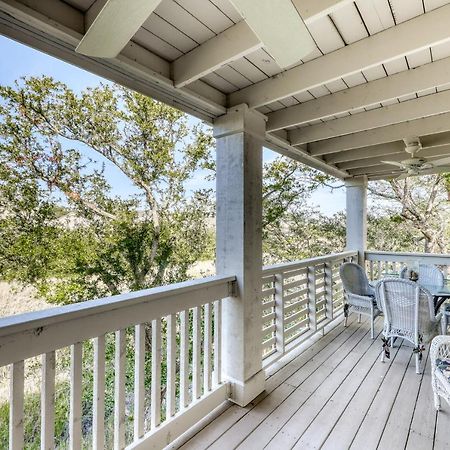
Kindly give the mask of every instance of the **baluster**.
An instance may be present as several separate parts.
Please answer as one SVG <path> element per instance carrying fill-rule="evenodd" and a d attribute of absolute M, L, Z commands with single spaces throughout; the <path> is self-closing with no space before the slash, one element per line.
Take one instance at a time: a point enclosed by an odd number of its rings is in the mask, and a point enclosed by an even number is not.
<path fill-rule="evenodd" d="M 201 395 L 201 311 L 199 307 L 195 307 L 193 310 L 193 376 L 193 398 L 198 399 Z"/>
<path fill-rule="evenodd" d="M 274 294 L 275 308 L 275 318 L 276 340 L 276 349 L 279 354 L 284 354 L 285 350 L 285 328 L 284 321 L 285 317 L 284 310 L 284 273 L 277 273 L 274 277 L 274 286 L 275 290 Z"/>
<path fill-rule="evenodd" d="M 182 311 L 180 314 L 180 408 L 184 408 L 188 406 L 190 401 L 189 396 L 189 311 Z"/>
<path fill-rule="evenodd" d="M 23 425 L 24 405 L 24 361 L 12 363 L 10 371 L 10 400 L 9 423 L 9 450 L 19 450 L 24 448 L 24 429 Z"/>
<path fill-rule="evenodd" d="M 166 317 L 167 323 L 167 379 L 166 386 L 167 390 L 166 399 L 166 418 L 170 418 L 175 414 L 176 402 L 176 316 L 173 314 Z"/>
<path fill-rule="evenodd" d="M 222 325 L 222 304 L 221 300 L 217 300 L 219 301 L 214 302 L 214 384 L 217 385 L 221 384 L 222 380 L 221 373 L 221 365 Z"/>
<path fill-rule="evenodd" d="M 152 356 L 151 401 L 151 427 L 154 428 L 160 425 L 161 417 L 161 319 L 152 320 Z"/>
<path fill-rule="evenodd" d="M 311 331 L 316 331 L 317 327 L 316 312 L 316 284 L 315 267 L 310 265 L 307 269 L 308 302 L 309 312 L 309 327 Z"/>
<path fill-rule="evenodd" d="M 42 376 L 41 399 L 41 450 L 50 450 L 54 448 L 55 413 L 55 352 L 53 351 L 42 355 Z"/>
<path fill-rule="evenodd" d="M 82 411 L 81 407 L 82 397 L 82 343 L 76 343 L 71 346 L 71 356 L 70 403 L 69 426 L 69 449 L 74 450 L 81 449 L 82 445 L 81 424 L 81 419 Z"/>
<path fill-rule="evenodd" d="M 134 439 L 135 441 L 142 437 L 144 433 L 144 393 L 145 371 L 145 324 L 139 324 L 135 326 L 135 360 L 134 375 L 135 373 L 134 382 Z"/>
<path fill-rule="evenodd" d="M 326 317 L 331 320 L 332 320 L 334 316 L 333 303 L 333 274 L 332 263 L 329 262 L 324 265 L 325 294 L 326 302 Z"/>
<path fill-rule="evenodd" d="M 380 279 L 382 278 L 381 261 L 379 259 L 377 262 L 377 278 Z"/>
<path fill-rule="evenodd" d="M 94 339 L 94 369 L 93 392 L 93 448 L 96 450 L 104 449 L 104 432 L 105 410 L 104 402 L 105 396 L 105 336 L 103 335 Z"/>
<path fill-rule="evenodd" d="M 371 261 L 373 260 L 369 261 L 369 272 L 370 280 L 373 281 L 374 279 L 374 272 L 373 261 Z"/>
<path fill-rule="evenodd" d="M 205 393 L 211 390 L 212 386 L 211 360 L 212 348 L 212 326 L 211 303 L 204 304 L 204 336 L 203 355 L 203 359 L 204 391 Z"/>
<path fill-rule="evenodd" d="M 121 450 L 125 448 L 125 379 L 126 375 L 125 371 L 126 357 L 126 329 L 116 331 L 115 336 L 115 369 L 114 410 L 114 450 Z"/>

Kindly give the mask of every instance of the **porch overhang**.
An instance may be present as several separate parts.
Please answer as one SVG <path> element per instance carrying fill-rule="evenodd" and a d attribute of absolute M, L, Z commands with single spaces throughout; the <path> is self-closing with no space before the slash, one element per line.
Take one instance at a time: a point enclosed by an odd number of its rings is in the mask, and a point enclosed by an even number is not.
<path fill-rule="evenodd" d="M 438 2 L 407 2 L 397 5 L 393 12 L 387 4 L 367 2 L 358 8 L 349 0 L 292 0 L 317 44 L 317 49 L 296 66 L 282 71 L 228 0 L 198 2 L 189 2 L 182 6 L 170 0 L 163 0 L 117 57 L 105 59 L 89 57 L 76 52 L 76 48 L 87 31 L 101 0 L 48 0 L 36 2 L 25 0 L 0 0 L 0 33 L 11 38 L 169 104 L 209 122 L 223 115 L 231 108 L 243 104 L 268 116 L 265 146 L 341 179 L 363 176 L 373 179 L 384 179 L 398 175 L 397 167 L 384 164 L 385 160 L 399 161 L 405 158 L 403 141 L 412 137 L 420 139 L 423 148 L 420 154 L 432 161 L 450 155 L 450 30 L 447 25 L 450 20 L 450 5 L 445 0 Z"/>

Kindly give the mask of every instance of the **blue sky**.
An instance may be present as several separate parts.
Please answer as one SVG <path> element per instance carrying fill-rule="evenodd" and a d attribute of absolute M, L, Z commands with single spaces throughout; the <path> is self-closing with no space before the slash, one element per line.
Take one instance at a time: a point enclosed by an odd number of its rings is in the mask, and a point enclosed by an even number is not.
<path fill-rule="evenodd" d="M 65 83 L 75 91 L 80 91 L 89 86 L 96 85 L 105 80 L 88 72 L 4 37 L 0 36 L 0 61 L 8 61 L 8 64 L 0 64 L 0 84 L 5 85 L 13 84 L 15 80 L 23 76 L 34 76 L 47 75 Z M 341 189 L 330 192 L 330 189 L 324 188 L 316 191 L 310 202 L 317 206 L 323 214 L 331 215 L 338 211 L 345 209 L 345 190 Z M 121 195 L 128 195 L 134 192 L 133 186 L 121 172 L 111 164 L 107 164 L 106 175 L 116 194 Z M 201 173 L 189 183 L 189 188 L 193 190 L 206 185 Z M 273 153 L 265 150 L 265 160 L 275 157 Z"/>

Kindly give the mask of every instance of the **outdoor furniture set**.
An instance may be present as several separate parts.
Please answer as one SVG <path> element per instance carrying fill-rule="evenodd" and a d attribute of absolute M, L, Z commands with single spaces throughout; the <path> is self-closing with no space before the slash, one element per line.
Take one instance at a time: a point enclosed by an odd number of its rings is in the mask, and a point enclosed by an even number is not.
<path fill-rule="evenodd" d="M 371 338 L 375 338 L 374 325 L 375 318 L 380 315 L 384 315 L 384 324 L 382 334 L 382 343 L 381 361 L 390 357 L 390 350 L 398 337 L 409 342 L 413 345 L 417 373 L 421 372 L 422 355 L 425 349 L 425 344 L 431 342 L 430 350 L 432 382 L 435 409 L 439 410 L 441 396 L 450 404 L 450 336 L 446 336 L 450 315 L 450 303 L 445 303 L 450 297 L 450 289 L 440 269 L 436 266 L 414 263 L 414 270 L 406 265 L 399 274 L 390 274 L 378 280 L 369 281 L 363 268 L 356 263 L 345 263 L 339 268 L 345 294 L 344 314 L 346 327 L 348 314 L 352 312 L 362 315 L 368 316 L 371 323 Z M 438 336 L 440 330 L 442 335 Z"/>

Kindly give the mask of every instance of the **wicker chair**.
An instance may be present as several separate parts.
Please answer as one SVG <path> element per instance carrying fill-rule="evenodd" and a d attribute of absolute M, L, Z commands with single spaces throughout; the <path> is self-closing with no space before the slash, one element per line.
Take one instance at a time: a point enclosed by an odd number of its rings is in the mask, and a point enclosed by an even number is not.
<path fill-rule="evenodd" d="M 419 278 L 417 283 L 422 286 L 435 286 L 444 287 L 444 276 L 440 269 L 433 265 L 419 264 Z M 404 266 L 400 273 L 400 278 L 404 279 L 408 279 L 408 267 Z"/>
<path fill-rule="evenodd" d="M 344 288 L 345 302 L 344 306 L 345 326 L 347 326 L 347 320 L 349 312 L 354 312 L 359 314 L 359 321 L 361 315 L 366 315 L 370 317 L 371 323 L 371 338 L 374 339 L 374 320 L 380 313 L 375 300 L 375 294 L 374 289 L 370 286 L 366 275 L 362 267 L 354 263 L 343 263 L 340 268 L 340 274 Z"/>
<path fill-rule="evenodd" d="M 431 364 L 432 386 L 434 397 L 434 403 L 436 410 L 440 410 L 441 402 L 440 397 L 444 398 L 450 406 L 450 336 L 438 336 L 433 339 L 430 352 Z"/>
<path fill-rule="evenodd" d="M 439 333 L 441 314 L 435 315 L 433 297 L 425 288 L 414 282 L 397 278 L 393 278 L 379 281 L 375 288 L 377 297 L 380 302 L 384 314 L 383 343 L 383 349 L 381 360 L 384 361 L 385 356 L 389 357 L 389 351 L 388 342 L 393 343 L 394 338 L 400 338 L 411 342 L 414 346 L 413 352 L 416 358 L 416 372 L 420 374 L 422 355 L 424 348 L 424 344 L 430 342 L 432 338 Z"/>

